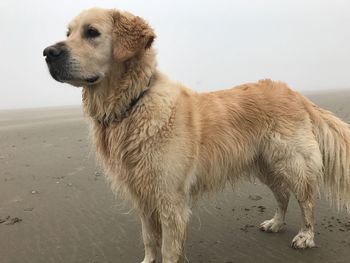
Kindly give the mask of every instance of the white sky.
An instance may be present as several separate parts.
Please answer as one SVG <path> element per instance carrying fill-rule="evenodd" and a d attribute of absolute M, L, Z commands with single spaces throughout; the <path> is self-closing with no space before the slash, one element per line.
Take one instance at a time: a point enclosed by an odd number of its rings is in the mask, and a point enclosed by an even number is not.
<path fill-rule="evenodd" d="M 54 1 L 40 0 L 0 0 L 0 109 L 81 104 L 80 89 L 56 82 L 50 77 L 42 54 L 43 48 L 64 38 L 68 22 L 83 9 L 96 6 L 126 10 L 145 18 L 155 30 L 158 36 L 155 43 L 158 53 L 159 69 L 171 77 L 198 91 L 206 91 L 227 88 L 244 82 L 255 81 L 262 78 L 270 78 L 287 82 L 293 88 L 300 91 L 318 91 L 316 90 L 350 88 L 350 0 L 236 0 L 219 1 L 179 0 L 175 1 L 155 0 L 140 1 L 124 0 L 103 1 L 99 0 L 58 0 Z"/>

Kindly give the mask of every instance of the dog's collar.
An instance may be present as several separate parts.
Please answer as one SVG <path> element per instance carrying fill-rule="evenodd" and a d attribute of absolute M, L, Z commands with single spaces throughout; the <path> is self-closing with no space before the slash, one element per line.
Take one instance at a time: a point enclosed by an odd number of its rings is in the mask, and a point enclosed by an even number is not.
<path fill-rule="evenodd" d="M 103 116 L 102 120 L 97 119 L 97 121 L 100 125 L 104 126 L 108 126 L 111 123 L 121 122 L 124 118 L 128 117 L 133 108 L 137 105 L 137 104 L 146 94 L 149 90 L 150 89 L 153 78 L 153 74 L 150 78 L 145 90 L 142 91 L 137 97 L 133 98 L 126 109 L 120 114 L 116 116 L 116 115 L 111 119 L 107 118 L 107 116 Z"/>

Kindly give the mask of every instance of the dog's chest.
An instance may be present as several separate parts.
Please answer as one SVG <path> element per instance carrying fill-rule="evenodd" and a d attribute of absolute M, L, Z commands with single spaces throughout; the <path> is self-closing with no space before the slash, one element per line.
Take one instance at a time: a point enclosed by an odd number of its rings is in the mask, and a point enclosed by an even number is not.
<path fill-rule="evenodd" d="M 154 164 L 159 162 L 161 158 L 165 143 L 172 135 L 170 125 L 162 125 L 160 126 L 156 123 L 151 123 L 140 120 L 136 125 L 126 125 L 116 124 L 108 127 L 98 126 L 94 126 L 94 137 L 97 154 L 109 176 L 117 177 L 120 180 L 132 184 L 136 180 L 140 183 L 143 174 L 154 174 L 159 167 L 154 167 Z"/>

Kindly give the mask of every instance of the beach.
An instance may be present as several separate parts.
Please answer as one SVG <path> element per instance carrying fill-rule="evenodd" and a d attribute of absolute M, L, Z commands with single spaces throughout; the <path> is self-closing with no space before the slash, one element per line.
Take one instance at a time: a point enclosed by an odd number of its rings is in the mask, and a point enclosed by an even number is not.
<path fill-rule="evenodd" d="M 113 195 L 101 170 L 96 163 L 93 149 L 89 141 L 88 124 L 80 107 L 63 107 L 20 110 L 0 110 L 0 263 L 113 263 L 140 263 L 143 258 L 143 247 L 141 239 L 141 225 L 135 212 L 131 210 L 129 205 Z M 295 250 L 290 247 L 291 240 L 297 233 L 302 222 L 299 208 L 296 201 L 292 197 L 287 214 L 285 230 L 278 234 L 264 233 L 256 227 L 263 221 L 272 217 L 276 207 L 276 203 L 270 190 L 257 181 L 251 183 L 245 182 L 236 186 L 234 192 L 229 186 L 225 191 L 210 198 L 205 198 L 193 209 L 186 246 L 186 254 L 189 262 L 219 263 L 280 262 L 297 263 L 306 262 L 345 263 L 350 262 L 350 216 L 331 208 L 322 196 L 317 199 L 315 240 L 318 248 L 304 250 Z M 350 91 L 334 91 L 308 95 L 316 104 L 332 111 L 346 122 L 350 123 Z"/>

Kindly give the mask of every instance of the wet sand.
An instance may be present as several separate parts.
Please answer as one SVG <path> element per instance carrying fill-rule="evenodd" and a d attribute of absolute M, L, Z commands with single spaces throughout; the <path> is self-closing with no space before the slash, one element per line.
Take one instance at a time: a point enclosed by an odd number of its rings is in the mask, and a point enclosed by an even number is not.
<path fill-rule="evenodd" d="M 95 162 L 88 141 L 88 127 L 79 107 L 7 111 L 0 111 L 0 263 L 47 263 L 51 262 L 78 263 L 133 263 L 142 261 L 143 251 L 140 233 L 141 229 L 138 218 L 121 200 L 115 199 Z M 287 225 L 284 232 L 276 234 L 263 233 L 255 227 L 261 222 L 273 216 L 276 205 L 271 192 L 264 186 L 258 183 L 241 183 L 234 192 L 230 188 L 211 199 L 204 199 L 194 210 L 190 225 L 187 246 L 187 257 L 190 262 L 213 262 L 217 263 L 246 262 L 286 262 L 295 263 L 308 262 L 343 263 L 350 262 L 350 216 L 331 209 L 324 200 L 318 200 L 316 210 L 316 242 L 319 248 L 302 251 L 290 249 L 290 243 L 301 223 L 300 211 L 294 199 L 291 200 L 287 216 Z M 318 104 L 332 110 L 346 121 L 350 123 L 350 92 L 333 92 L 322 94 L 311 94 L 310 96 Z"/>

